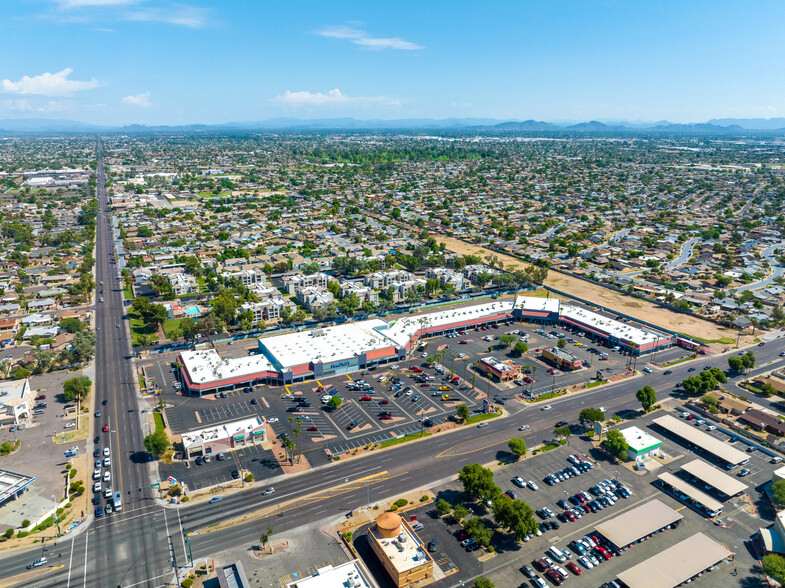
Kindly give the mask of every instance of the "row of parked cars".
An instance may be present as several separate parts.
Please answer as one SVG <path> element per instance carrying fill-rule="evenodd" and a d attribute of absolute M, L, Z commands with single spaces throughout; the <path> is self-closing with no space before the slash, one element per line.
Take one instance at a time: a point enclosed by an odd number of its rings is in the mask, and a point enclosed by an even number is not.
<path fill-rule="evenodd" d="M 560 482 L 587 472 L 594 468 L 594 464 L 590 461 L 577 454 L 567 457 L 572 465 L 548 475 L 543 480 L 547 485 L 552 486 Z"/>
<path fill-rule="evenodd" d="M 570 577 L 565 568 L 577 576 L 582 575 L 584 569 L 589 570 L 610 559 L 615 555 L 620 554 L 616 548 L 596 535 L 587 535 L 582 538 L 573 541 L 567 545 L 572 551 L 551 545 L 542 557 L 534 559 L 532 563 L 533 568 L 529 566 L 523 566 L 520 571 L 540 588 L 547 586 L 543 580 L 537 576 L 535 569 L 540 572 L 551 581 L 554 585 L 559 586 Z M 581 564 L 582 568 L 572 561 L 574 557 Z"/>

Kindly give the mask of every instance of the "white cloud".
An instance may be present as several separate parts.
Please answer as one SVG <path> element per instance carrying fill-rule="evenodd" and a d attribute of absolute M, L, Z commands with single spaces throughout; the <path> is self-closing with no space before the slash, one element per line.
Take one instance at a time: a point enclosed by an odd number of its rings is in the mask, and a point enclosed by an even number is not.
<path fill-rule="evenodd" d="M 2 80 L 3 93 L 55 96 L 67 96 L 76 92 L 95 88 L 99 85 L 97 80 L 83 81 L 69 80 L 68 76 L 73 72 L 72 68 L 66 68 L 54 74 L 48 72 L 37 76 L 23 76 L 17 83 L 7 79 Z"/>
<path fill-rule="evenodd" d="M 65 110 L 61 102 L 51 101 L 36 105 L 31 104 L 28 100 L 22 99 L 16 99 L 14 100 L 7 100 L 3 101 L 3 105 L 7 110 L 30 113 L 33 112 L 52 112 Z"/>
<path fill-rule="evenodd" d="M 337 88 L 324 93 L 320 92 L 300 91 L 293 92 L 288 90 L 282 94 L 271 99 L 271 102 L 282 104 L 289 107 L 330 107 L 350 105 L 357 106 L 382 105 L 395 106 L 400 106 L 400 101 L 383 96 L 373 97 L 351 97 L 344 94 Z"/>
<path fill-rule="evenodd" d="M 150 101 L 151 92 L 146 92 L 135 95 L 130 95 L 120 99 L 123 104 L 142 108 L 149 107 L 153 105 Z"/>
<path fill-rule="evenodd" d="M 169 9 L 153 8 L 141 10 L 137 10 L 123 15 L 123 20 L 139 22 L 158 22 L 193 28 L 204 28 L 208 23 L 209 10 L 204 8 L 195 7 L 188 5 L 175 5 Z"/>
<path fill-rule="evenodd" d="M 374 50 L 390 49 L 403 50 L 416 50 L 423 49 L 423 46 L 395 37 L 387 38 L 373 37 L 364 31 L 343 25 L 337 26 L 330 26 L 318 31 L 319 35 L 330 38 L 344 39 L 367 49 Z"/>

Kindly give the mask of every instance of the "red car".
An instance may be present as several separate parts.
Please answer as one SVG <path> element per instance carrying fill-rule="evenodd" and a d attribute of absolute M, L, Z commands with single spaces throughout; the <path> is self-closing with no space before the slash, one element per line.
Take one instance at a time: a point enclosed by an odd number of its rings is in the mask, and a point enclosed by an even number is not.
<path fill-rule="evenodd" d="M 410 371 L 417 373 L 422 373 L 424 369 L 414 366 L 410 368 Z"/>
<path fill-rule="evenodd" d="M 455 376 L 449 381 L 454 384 L 454 383 L 458 383 L 460 380 L 461 379 L 457 376 Z"/>
<path fill-rule="evenodd" d="M 582 504 L 588 502 L 586 498 L 581 494 L 576 494 L 574 497 Z"/>
<path fill-rule="evenodd" d="M 318 428 L 316 426 L 312 426 L 307 428 L 307 431 L 318 431 Z"/>
<path fill-rule="evenodd" d="M 469 537 L 467 532 L 463 530 L 462 530 L 457 533 L 457 538 L 462 541 L 463 540 L 467 539 Z"/>
<path fill-rule="evenodd" d="M 45 400 L 46 399 L 46 395 L 38 395 L 40 396 L 36 396 L 34 400 L 37 401 Z"/>
<path fill-rule="evenodd" d="M 611 554 L 604 547 L 600 546 L 599 546 L 594 549 L 594 550 L 596 554 L 597 554 L 604 559 L 607 560 L 611 559 Z"/>
<path fill-rule="evenodd" d="M 431 386 L 431 383 L 425 382 L 420 384 L 420 387 L 427 387 Z"/>
<path fill-rule="evenodd" d="M 109 427 L 108 425 L 104 425 L 102 429 L 103 432 L 107 432 L 109 431 Z"/>
<path fill-rule="evenodd" d="M 380 420 L 392 420 L 392 415 L 382 415 L 378 418 L 380 418 Z"/>
<path fill-rule="evenodd" d="M 367 396 L 363 396 L 358 400 L 363 401 L 371 401 L 373 400 L 371 396 L 365 395 Z"/>
<path fill-rule="evenodd" d="M 556 571 L 552 569 L 548 569 L 545 574 L 556 586 L 560 586 L 564 581 L 560 575 Z"/>
<path fill-rule="evenodd" d="M 543 572 L 548 569 L 549 569 L 549 567 L 548 563 L 541 559 L 538 558 L 533 560 L 533 562 L 532 562 L 534 566 L 538 571 Z"/>
<path fill-rule="evenodd" d="M 379 403 L 381 405 L 385 405 L 389 404 L 389 400 L 383 399 L 384 400 L 380 400 Z"/>
<path fill-rule="evenodd" d="M 582 570 L 573 562 L 569 562 L 567 563 L 566 563 L 565 567 L 572 572 L 577 575 L 581 575 L 582 574 Z"/>
<path fill-rule="evenodd" d="M 574 514 L 570 511 L 565 511 L 564 514 L 571 522 L 575 522 L 576 520 L 576 518 Z"/>
<path fill-rule="evenodd" d="M 469 342 L 469 340 L 463 340 L 459 341 L 459 344 L 468 344 Z"/>

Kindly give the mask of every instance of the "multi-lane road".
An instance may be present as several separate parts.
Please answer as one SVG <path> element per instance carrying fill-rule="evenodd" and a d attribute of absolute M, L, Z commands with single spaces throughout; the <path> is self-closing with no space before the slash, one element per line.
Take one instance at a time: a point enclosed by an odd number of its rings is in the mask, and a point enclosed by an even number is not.
<path fill-rule="evenodd" d="M 155 502 L 151 487 L 150 467 L 144 447 L 140 414 L 134 383 L 134 376 L 127 327 L 123 320 L 124 312 L 121 284 L 118 279 L 109 224 L 103 158 L 99 141 L 97 163 L 97 197 L 99 205 L 96 233 L 96 282 L 99 286 L 95 297 L 97 340 L 96 358 L 95 405 L 103 413 L 96 421 L 87 449 L 109 447 L 111 451 L 111 486 L 123 493 L 123 512 L 90 521 L 88 527 L 74 537 L 47 541 L 44 547 L 18 553 L 0 560 L 0 578 L 9 579 L 26 572 L 26 566 L 35 558 L 45 555 L 53 567 L 39 568 L 35 573 L 11 582 L 28 586 L 160 586 L 173 577 L 172 565 L 185 565 L 185 555 L 175 512 L 167 512 Z M 109 426 L 109 432 L 101 432 L 104 424 Z M 100 441 L 94 446 L 92 437 Z"/>
<path fill-rule="evenodd" d="M 113 458 L 112 477 L 114 489 L 123 491 L 124 512 L 92 521 L 79 535 L 0 558 L 0 576 L 6 584 L 30 587 L 113 586 L 163 586 L 171 583 L 177 570 L 188 566 L 191 555 L 197 560 L 229 548 L 257 543 L 261 532 L 272 524 L 275 534 L 345 512 L 374 501 L 419 488 L 426 488 L 455 474 L 466 463 L 495 461 L 510 437 L 523 435 L 529 446 L 551 438 L 555 421 L 564 420 L 575 423 L 582 408 L 603 406 L 612 411 L 640 406 L 633 394 L 646 383 L 655 388 L 662 399 L 674 391 L 676 383 L 684 379 L 690 367 L 727 366 L 725 357 L 706 357 L 676 366 L 669 376 L 661 370 L 550 402 L 552 409 L 544 412 L 537 405 L 515 410 L 512 417 L 492 420 L 483 428 L 467 427 L 451 433 L 395 447 L 373 456 L 332 463 L 276 483 L 275 493 L 264 496 L 258 486 L 225 497 L 221 502 L 174 509 L 161 507 L 154 499 L 150 467 L 143 444 L 142 417 L 135 391 L 133 368 L 117 267 L 111 260 L 113 247 L 107 211 L 103 161 L 99 142 L 97 195 L 100 205 L 97 228 L 96 281 L 103 284 L 102 303 L 97 302 L 96 405 L 103 410 L 95 425 L 100 447 L 110 446 Z M 755 349 L 759 364 L 781 364 L 782 339 Z M 265 508 L 265 516 L 208 533 L 208 526 Z M 45 554 L 51 566 L 26 575 L 26 564 Z M 524 423 L 531 427 L 522 434 L 517 428 Z M 109 433 L 99 432 L 104 423 L 110 425 Z M 190 547 L 184 535 L 185 528 L 190 534 Z"/>

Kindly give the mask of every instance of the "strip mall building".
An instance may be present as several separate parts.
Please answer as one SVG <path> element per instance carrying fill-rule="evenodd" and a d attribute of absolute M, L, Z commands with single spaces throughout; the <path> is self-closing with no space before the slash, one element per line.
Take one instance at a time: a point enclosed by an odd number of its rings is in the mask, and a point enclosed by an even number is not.
<path fill-rule="evenodd" d="M 480 304 L 390 320 L 373 319 L 258 339 L 258 353 L 247 357 L 223 358 L 213 349 L 182 352 L 179 357 L 183 387 L 191 394 L 199 396 L 253 384 L 281 385 L 351 373 L 376 366 L 405 360 L 421 339 L 486 325 L 505 324 L 515 321 L 548 325 L 559 323 L 583 330 L 588 334 L 629 350 L 637 355 L 672 346 L 676 340 L 668 335 L 650 330 L 644 330 L 577 307 L 562 305 L 558 299 L 550 299 L 519 296 L 514 300 L 495 300 Z"/>

